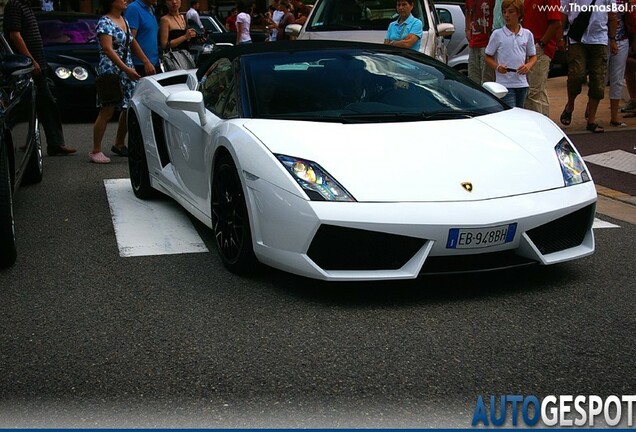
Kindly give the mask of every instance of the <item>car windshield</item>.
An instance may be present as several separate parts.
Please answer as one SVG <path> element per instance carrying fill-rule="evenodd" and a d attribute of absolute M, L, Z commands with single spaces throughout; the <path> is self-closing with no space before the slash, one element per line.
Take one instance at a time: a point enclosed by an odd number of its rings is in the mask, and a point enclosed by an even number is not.
<path fill-rule="evenodd" d="M 397 19 L 396 4 L 395 0 L 325 0 L 318 3 L 307 25 L 306 31 L 337 31 L 360 30 L 380 30 L 384 31 L 388 30 L 389 23 Z M 421 19 L 425 15 L 421 1 L 415 1 L 412 14 L 423 21 L 423 30 L 428 32 L 428 19 Z"/>
<path fill-rule="evenodd" d="M 505 106 L 495 97 L 475 84 L 467 78 L 442 64 L 417 55 L 405 56 L 396 53 L 365 50 L 317 50 L 298 52 L 282 52 L 242 56 L 241 65 L 247 85 L 250 110 L 248 117 L 344 122 L 348 123 L 434 120 L 474 117 L 504 110 Z"/>
<path fill-rule="evenodd" d="M 44 46 L 67 44 L 83 44 L 96 42 L 96 32 L 97 18 L 82 18 L 68 21 L 55 19 L 49 20 L 40 20 L 38 23 Z"/>
<path fill-rule="evenodd" d="M 210 16 L 202 16 L 201 21 L 204 27 L 207 32 L 218 33 L 223 33 L 225 29 L 214 17 Z"/>

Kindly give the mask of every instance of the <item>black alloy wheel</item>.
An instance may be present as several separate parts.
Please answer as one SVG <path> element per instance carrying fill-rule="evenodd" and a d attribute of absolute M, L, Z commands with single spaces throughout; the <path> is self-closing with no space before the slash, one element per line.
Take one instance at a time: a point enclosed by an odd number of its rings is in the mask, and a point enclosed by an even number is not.
<path fill-rule="evenodd" d="M 225 266 L 232 272 L 238 274 L 243 274 L 254 270 L 257 263 L 253 248 L 248 213 L 244 194 L 235 164 L 229 154 L 220 157 L 215 166 L 212 185 L 212 195 L 211 212 L 212 226 L 216 242 L 217 250 Z"/>
<path fill-rule="evenodd" d="M 13 205 L 13 189 L 10 171 L 9 157 L 7 148 L 5 144 L 4 139 L 0 138 L 0 268 L 10 267 L 15 261 L 17 256 L 16 238 Z"/>
<path fill-rule="evenodd" d="M 143 139 L 138 119 L 132 110 L 129 110 L 128 119 L 128 157 L 129 173 L 131 181 L 131 186 L 136 197 L 142 199 L 148 199 L 156 196 L 157 192 L 152 187 L 150 182 L 148 166 L 144 148 Z"/>
<path fill-rule="evenodd" d="M 29 158 L 26 168 L 24 180 L 25 184 L 33 184 L 41 182 L 43 177 L 43 154 L 41 144 L 41 139 L 39 121 L 38 117 L 36 115 L 34 123 L 34 128 L 32 138 L 32 152 Z"/>

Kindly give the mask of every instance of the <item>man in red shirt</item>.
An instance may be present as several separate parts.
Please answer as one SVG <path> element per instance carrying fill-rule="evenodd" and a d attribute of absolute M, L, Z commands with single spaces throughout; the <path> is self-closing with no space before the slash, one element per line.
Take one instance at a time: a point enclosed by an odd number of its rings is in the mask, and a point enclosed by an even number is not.
<path fill-rule="evenodd" d="M 557 41 L 562 38 L 560 0 L 524 0 L 524 9 L 523 27 L 532 32 L 536 46 L 537 62 L 527 75 L 529 87 L 525 108 L 549 116 L 549 99 L 546 87 L 551 60 L 554 56 L 557 46 Z"/>
<path fill-rule="evenodd" d="M 238 14 L 238 8 L 234 7 L 226 19 L 225 24 L 226 29 L 230 32 L 237 32 L 236 21 Z"/>
<path fill-rule="evenodd" d="M 469 43 L 468 77 L 480 85 L 487 81 L 495 81 L 495 71 L 486 65 L 484 52 L 489 40 L 492 30 L 495 0 L 466 0 L 465 5 L 465 25 L 466 37 Z"/>

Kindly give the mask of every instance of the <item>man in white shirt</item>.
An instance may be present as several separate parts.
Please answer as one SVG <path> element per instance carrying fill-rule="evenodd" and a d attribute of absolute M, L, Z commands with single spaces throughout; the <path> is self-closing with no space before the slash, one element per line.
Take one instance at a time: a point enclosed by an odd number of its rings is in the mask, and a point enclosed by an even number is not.
<path fill-rule="evenodd" d="M 280 21 L 284 14 L 284 12 L 279 9 L 279 0 L 272 0 L 271 7 L 270 5 L 270 10 L 272 10 L 271 15 L 268 19 L 268 28 L 272 29 L 270 34 L 269 41 L 276 41 L 278 32 L 277 27 L 279 25 Z"/>
<path fill-rule="evenodd" d="M 200 5 L 199 0 L 192 0 L 190 4 L 190 9 L 186 13 L 186 22 L 190 23 L 192 21 L 197 25 L 201 32 L 206 32 L 199 16 L 199 12 Z"/>

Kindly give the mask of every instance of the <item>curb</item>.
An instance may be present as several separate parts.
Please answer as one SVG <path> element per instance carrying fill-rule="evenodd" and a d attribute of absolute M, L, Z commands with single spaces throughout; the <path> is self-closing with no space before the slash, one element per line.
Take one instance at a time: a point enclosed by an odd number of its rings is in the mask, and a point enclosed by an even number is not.
<path fill-rule="evenodd" d="M 605 186 L 596 185 L 596 190 L 598 195 L 617 201 L 636 207 L 636 197 L 629 195 L 625 193 L 608 188 L 604 187 Z"/>

